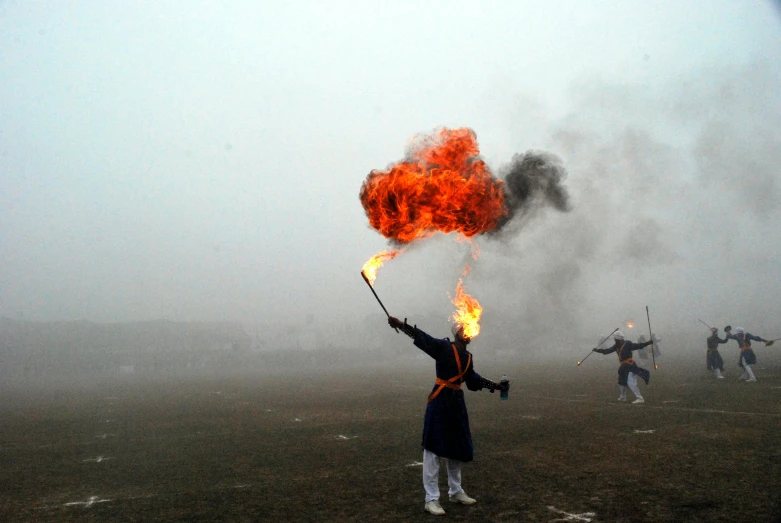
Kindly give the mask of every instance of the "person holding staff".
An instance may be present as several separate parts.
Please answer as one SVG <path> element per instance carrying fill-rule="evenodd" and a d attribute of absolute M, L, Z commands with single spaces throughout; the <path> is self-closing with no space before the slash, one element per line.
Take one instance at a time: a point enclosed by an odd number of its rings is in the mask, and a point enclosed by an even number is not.
<path fill-rule="evenodd" d="M 640 404 L 644 403 L 644 399 L 637 385 L 637 376 L 639 376 L 648 384 L 650 377 L 650 372 L 637 366 L 632 357 L 632 352 L 653 344 L 653 339 L 643 343 L 635 343 L 625 340 L 623 335 L 619 330 L 612 335 L 615 341 L 614 346 L 604 349 L 600 349 L 596 348 L 591 351 L 604 354 L 616 353 L 620 364 L 618 371 L 618 383 L 620 390 L 620 395 L 617 401 L 624 402 L 628 401 L 626 397 L 626 389 L 630 388 L 637 398 L 631 403 L 636 404 Z"/>
<path fill-rule="evenodd" d="M 718 328 L 711 327 L 711 336 L 706 339 L 707 353 L 706 358 L 707 370 L 713 370 L 716 378 L 719 379 L 724 379 L 723 373 L 723 360 L 718 350 L 718 345 L 729 342 L 729 338 L 721 339 L 718 337 Z"/>
<path fill-rule="evenodd" d="M 423 452 L 423 481 L 425 493 L 424 510 L 435 515 L 445 515 L 444 511 L 439 503 L 440 492 L 438 482 L 440 458 L 446 458 L 450 502 L 468 505 L 476 504 L 476 500 L 467 495 L 461 485 L 461 465 L 473 460 L 473 445 L 468 416 L 461 384 L 465 383 L 470 391 L 486 389 L 493 393 L 497 389 L 503 391 L 509 388 L 509 381 L 499 384 L 482 377 L 475 371 L 472 354 L 466 349 L 471 340 L 464 335 L 463 325 L 455 322 L 451 329 L 453 340 L 434 338 L 420 329 L 389 315 L 388 322 L 392 328 L 400 330 L 413 339 L 414 344 L 436 361 L 436 380 L 428 399 L 425 415 L 422 440 Z"/>

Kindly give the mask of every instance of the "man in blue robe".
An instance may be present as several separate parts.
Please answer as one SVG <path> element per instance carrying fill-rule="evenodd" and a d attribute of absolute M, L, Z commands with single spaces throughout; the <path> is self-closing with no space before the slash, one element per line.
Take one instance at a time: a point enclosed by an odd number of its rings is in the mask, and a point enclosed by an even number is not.
<path fill-rule="evenodd" d="M 618 371 L 618 382 L 620 389 L 620 395 L 617 401 L 626 402 L 626 389 L 630 388 L 637 398 L 631 403 L 636 404 L 640 404 L 644 403 L 644 399 L 639 390 L 637 383 L 637 376 L 640 376 L 647 385 L 650 378 L 650 372 L 637 366 L 632 357 L 632 352 L 653 344 L 653 338 L 643 343 L 635 343 L 625 340 L 623 335 L 619 330 L 612 335 L 615 341 L 614 346 L 604 349 L 593 349 L 593 352 L 597 352 L 603 354 L 617 353 L 620 364 Z"/>
<path fill-rule="evenodd" d="M 768 343 L 768 341 L 758 336 L 745 332 L 743 328 L 739 327 L 736 328 L 736 334 L 731 334 L 731 327 L 727 326 L 725 329 L 727 340 L 732 339 L 737 340 L 740 350 L 739 366 L 743 368 L 743 374 L 737 379 L 749 382 L 756 382 L 757 380 L 750 366 L 757 363 L 757 361 L 751 345 L 751 340 Z"/>
<path fill-rule="evenodd" d="M 509 385 L 501 385 L 480 376 L 474 369 L 472 355 L 466 348 L 471 340 L 464 336 L 462 325 L 454 324 L 451 330 L 454 337 L 453 341 L 447 338 L 442 339 L 434 338 L 421 330 L 391 316 L 388 320 L 389 326 L 401 330 L 414 340 L 414 344 L 436 361 L 436 377 L 435 384 L 429 396 L 425 415 L 422 441 L 423 451 L 423 481 L 425 492 L 424 510 L 435 515 L 445 515 L 444 511 L 439 503 L 440 492 L 438 482 L 440 459 L 445 457 L 448 475 L 449 502 L 467 505 L 475 504 L 476 500 L 468 496 L 461 486 L 461 464 L 473 460 L 473 445 L 461 383 L 465 383 L 469 390 L 476 391 L 486 388 L 491 392 Z"/>
<path fill-rule="evenodd" d="M 718 329 L 714 327 L 710 328 L 712 335 L 706 339 L 707 353 L 706 359 L 707 369 L 709 370 L 713 370 L 717 379 L 724 379 L 723 373 L 723 360 L 718 350 L 718 345 L 723 344 L 728 342 L 730 338 L 720 339 L 718 335 Z"/>

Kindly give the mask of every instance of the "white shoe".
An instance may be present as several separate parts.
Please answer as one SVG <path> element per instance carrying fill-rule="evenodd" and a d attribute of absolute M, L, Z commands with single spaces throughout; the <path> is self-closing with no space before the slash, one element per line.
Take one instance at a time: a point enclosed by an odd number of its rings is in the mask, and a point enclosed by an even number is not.
<path fill-rule="evenodd" d="M 626 397 L 622 397 L 624 396 L 620 397 L 619 397 L 617 401 L 622 402 L 627 402 L 627 401 Z"/>
<path fill-rule="evenodd" d="M 445 515 L 445 511 L 442 508 L 437 500 L 431 500 L 433 501 L 426 502 L 423 509 L 431 514 L 439 516 L 440 515 Z"/>
<path fill-rule="evenodd" d="M 642 398 L 638 398 L 631 403 L 633 404 L 642 404 L 644 403 L 644 399 Z"/>
<path fill-rule="evenodd" d="M 746 380 L 745 379 L 746 383 L 754 382 L 757 382 L 757 379 L 755 378 L 751 378 Z"/>
<path fill-rule="evenodd" d="M 451 503 L 459 503 L 465 505 L 471 505 L 476 504 L 477 500 L 467 496 L 463 490 L 455 495 L 448 498 Z"/>
<path fill-rule="evenodd" d="M 718 374 L 717 379 L 723 379 L 726 378 L 722 375 L 719 375 Z"/>

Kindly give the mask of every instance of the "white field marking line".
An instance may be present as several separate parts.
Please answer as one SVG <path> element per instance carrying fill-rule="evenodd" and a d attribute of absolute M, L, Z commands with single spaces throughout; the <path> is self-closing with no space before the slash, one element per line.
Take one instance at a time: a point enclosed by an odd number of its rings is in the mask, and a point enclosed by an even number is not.
<path fill-rule="evenodd" d="M 102 503 L 120 499 L 131 500 L 156 498 L 162 495 L 177 494 L 187 491 L 182 489 L 175 489 L 167 492 L 152 493 L 130 496 L 124 498 L 108 499 L 101 499 L 97 496 L 90 496 L 87 501 L 78 501 L 65 503 L 61 505 L 45 505 L 33 507 L 34 510 L 50 510 L 59 506 L 70 506 L 83 505 L 87 508 L 97 503 Z M 207 492 L 232 489 L 243 489 L 252 488 L 255 484 L 249 483 L 226 486 L 217 486 L 199 490 L 199 492 Z"/>
<path fill-rule="evenodd" d="M 553 506 L 548 506 L 547 508 L 552 511 L 560 515 L 566 516 L 562 518 L 551 521 L 560 522 L 591 522 L 592 518 L 596 517 L 596 513 L 592 512 L 587 512 L 579 514 L 571 514 L 557 508 Z"/>
<path fill-rule="evenodd" d="M 90 508 L 93 504 L 97 503 L 110 502 L 110 499 L 101 499 L 97 496 L 90 496 L 87 501 L 71 502 L 66 503 L 62 506 L 67 506 L 84 505 L 85 508 Z"/>
<path fill-rule="evenodd" d="M 81 462 L 92 462 L 99 463 L 103 461 L 114 459 L 113 457 L 109 457 L 97 456 L 98 457 L 81 460 L 83 461 Z"/>
<path fill-rule="evenodd" d="M 743 415 L 750 416 L 781 417 L 781 413 L 764 413 L 741 411 L 731 411 L 715 409 L 703 409 L 680 407 L 654 406 L 648 406 L 646 403 L 646 408 L 662 410 L 670 410 L 720 414 Z"/>
<path fill-rule="evenodd" d="M 348 440 L 357 438 L 359 436 L 347 436 L 340 434 L 336 436 L 335 439 L 340 440 Z"/>
<path fill-rule="evenodd" d="M 409 464 L 405 465 L 405 467 L 414 467 L 423 466 L 423 462 L 418 462 L 416 461 Z"/>
<path fill-rule="evenodd" d="M 635 429 L 633 432 L 633 433 L 638 434 L 651 434 L 655 433 L 655 429 L 647 430 L 641 430 Z"/>
<path fill-rule="evenodd" d="M 647 409 L 670 410 L 722 414 L 743 415 L 752 416 L 781 417 L 781 413 L 764 413 L 740 411 L 732 411 L 713 409 L 701 409 L 681 407 L 659 406 L 649 406 L 647 403 L 643 406 Z M 586 403 L 585 401 L 539 396 L 524 396 L 527 398 L 563 402 L 572 403 Z M 602 403 L 592 400 L 591 404 L 613 407 L 624 407 L 624 404 L 608 403 Z"/>

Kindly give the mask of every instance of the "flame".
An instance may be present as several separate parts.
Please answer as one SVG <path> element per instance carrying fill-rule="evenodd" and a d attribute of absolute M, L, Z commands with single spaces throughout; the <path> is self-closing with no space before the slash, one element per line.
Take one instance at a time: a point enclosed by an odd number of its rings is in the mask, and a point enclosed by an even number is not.
<path fill-rule="evenodd" d="M 417 138 L 413 143 L 407 158 L 393 165 L 386 171 L 371 170 L 361 187 L 360 199 L 372 227 L 386 237 L 400 244 L 404 244 L 428 237 L 437 232 L 447 233 L 458 232 L 467 238 L 493 230 L 507 212 L 504 202 L 503 182 L 493 177 L 485 163 L 479 156 L 479 149 L 474 132 L 467 128 L 455 129 L 444 128 L 431 135 Z"/>
<path fill-rule="evenodd" d="M 626 327 L 630 329 L 634 327 L 634 323 L 630 321 L 629 321 L 627 322 L 626 323 Z"/>
<path fill-rule="evenodd" d="M 471 250 L 471 256 L 474 260 L 478 260 L 480 256 L 480 251 L 479 247 L 476 242 L 472 239 L 459 234 L 456 238 L 456 241 L 460 243 L 467 243 Z"/>
<path fill-rule="evenodd" d="M 384 250 L 370 258 L 364 265 L 362 269 L 362 272 L 369 281 L 369 283 L 373 286 L 376 279 L 379 268 L 383 266 L 385 262 L 389 261 L 405 251 L 403 248 L 399 250 Z"/>
<path fill-rule="evenodd" d="M 463 325 L 463 337 L 470 340 L 476 337 L 480 331 L 479 321 L 482 313 L 482 308 L 477 300 L 463 290 L 463 278 L 460 278 L 456 290 L 456 296 L 452 299 L 452 303 L 456 306 L 456 310 L 450 318 L 454 322 Z M 468 274 L 470 267 L 467 265 L 463 275 L 464 277 Z"/>

